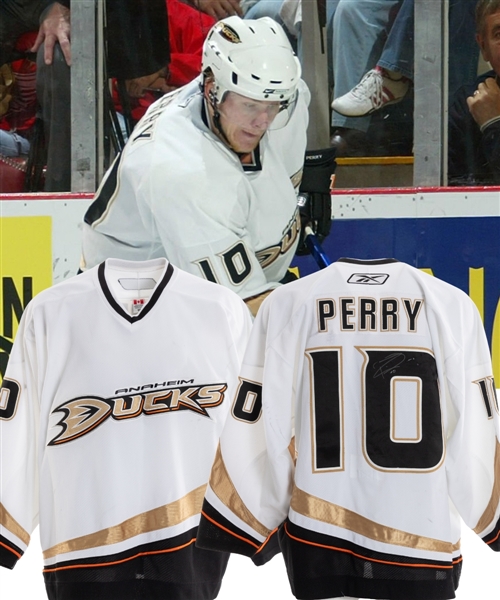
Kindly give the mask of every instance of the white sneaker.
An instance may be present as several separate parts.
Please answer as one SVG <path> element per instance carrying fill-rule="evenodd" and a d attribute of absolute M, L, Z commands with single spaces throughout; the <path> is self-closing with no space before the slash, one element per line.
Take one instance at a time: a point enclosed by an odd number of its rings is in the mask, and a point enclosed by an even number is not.
<path fill-rule="evenodd" d="M 340 97 L 333 100 L 332 107 L 335 111 L 345 116 L 363 116 L 377 110 L 386 105 L 397 103 L 403 99 L 409 90 L 410 85 L 410 81 L 407 77 L 402 76 L 398 79 L 392 79 L 386 69 L 376 68 L 367 72 L 356 86 L 352 90 Z"/>

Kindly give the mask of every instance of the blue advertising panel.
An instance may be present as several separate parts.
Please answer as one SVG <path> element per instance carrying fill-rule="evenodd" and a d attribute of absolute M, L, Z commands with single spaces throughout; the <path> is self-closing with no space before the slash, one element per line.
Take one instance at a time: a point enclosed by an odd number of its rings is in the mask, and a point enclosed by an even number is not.
<path fill-rule="evenodd" d="M 384 218 L 350 219 L 333 219 L 330 236 L 323 242 L 323 249 L 332 262 L 342 257 L 369 259 L 392 257 L 424 270 L 461 289 L 471 296 L 480 311 L 492 350 L 495 375 L 500 381 L 500 217 L 482 217 Z M 316 271 L 318 267 L 311 256 L 296 257 L 294 263 L 302 277 Z"/>

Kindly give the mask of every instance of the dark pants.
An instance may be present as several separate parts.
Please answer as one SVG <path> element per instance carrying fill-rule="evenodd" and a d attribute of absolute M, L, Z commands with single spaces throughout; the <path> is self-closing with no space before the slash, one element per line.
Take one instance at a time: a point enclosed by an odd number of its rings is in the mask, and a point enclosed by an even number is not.
<path fill-rule="evenodd" d="M 48 192 L 67 191 L 71 190 L 71 117 L 70 68 L 65 61 L 60 46 L 56 43 L 52 65 L 44 64 L 44 49 L 43 44 L 39 49 L 37 57 L 37 96 L 41 109 L 41 116 L 43 121 L 47 155 L 47 165 L 44 190 Z"/>

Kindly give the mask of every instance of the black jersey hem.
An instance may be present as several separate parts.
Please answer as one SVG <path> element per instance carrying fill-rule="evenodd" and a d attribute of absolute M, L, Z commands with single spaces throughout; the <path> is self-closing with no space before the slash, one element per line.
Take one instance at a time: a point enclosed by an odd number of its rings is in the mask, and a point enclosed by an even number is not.
<path fill-rule="evenodd" d="M 461 557 L 452 562 L 420 559 L 377 552 L 335 537 L 307 530 L 287 520 L 280 529 L 279 538 L 293 594 L 300 600 L 310 600 L 329 597 L 344 596 L 379 598 L 390 598 L 394 600 L 442 600 L 455 598 L 455 590 L 458 586 L 461 569 Z"/>
<path fill-rule="evenodd" d="M 495 527 L 492 532 L 491 532 L 486 536 L 482 538 L 485 543 L 490 546 L 491 549 L 497 552 L 500 552 L 500 517 Z"/>
<path fill-rule="evenodd" d="M 212 600 L 218 593 L 230 554 L 219 552 L 213 552 L 194 546 L 198 528 L 194 528 L 178 536 L 152 543 L 140 545 L 120 553 L 77 560 L 59 562 L 44 569 L 45 584 L 49 600 L 108 600 L 113 597 L 122 600 L 162 600 L 169 598 L 180 600 Z"/>
<path fill-rule="evenodd" d="M 11 542 L 6 538 L 0 534 L 0 566 L 5 567 L 3 568 L 13 569 L 19 559 L 23 555 L 23 551 L 16 545 Z"/>

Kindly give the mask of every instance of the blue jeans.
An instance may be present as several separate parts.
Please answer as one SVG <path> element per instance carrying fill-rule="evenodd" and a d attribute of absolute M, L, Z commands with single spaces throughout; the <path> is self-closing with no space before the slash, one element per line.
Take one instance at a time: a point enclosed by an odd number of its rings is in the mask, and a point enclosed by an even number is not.
<path fill-rule="evenodd" d="M 475 7 L 478 0 L 450 0 L 449 7 L 449 95 L 450 101 L 459 87 L 476 79 L 479 53 L 479 48 L 475 40 Z M 414 60 L 414 0 L 404 0 L 392 27 L 380 58 L 377 64 L 386 69 L 397 71 L 413 80 Z"/>
<path fill-rule="evenodd" d="M 17 157 L 23 155 L 27 155 L 29 151 L 30 145 L 29 141 L 25 138 L 17 133 L 0 130 L 0 154 L 9 157 Z"/>
<path fill-rule="evenodd" d="M 334 9 L 333 20 L 332 61 L 334 81 L 334 98 L 339 97 L 350 91 L 362 78 L 364 74 L 375 66 L 382 52 L 393 13 L 401 4 L 403 0 L 339 0 L 335 11 L 333 6 L 329 7 L 330 15 Z M 357 117 L 346 117 L 332 111 L 332 126 L 351 128 L 366 132 L 370 123 L 371 116 Z"/>

